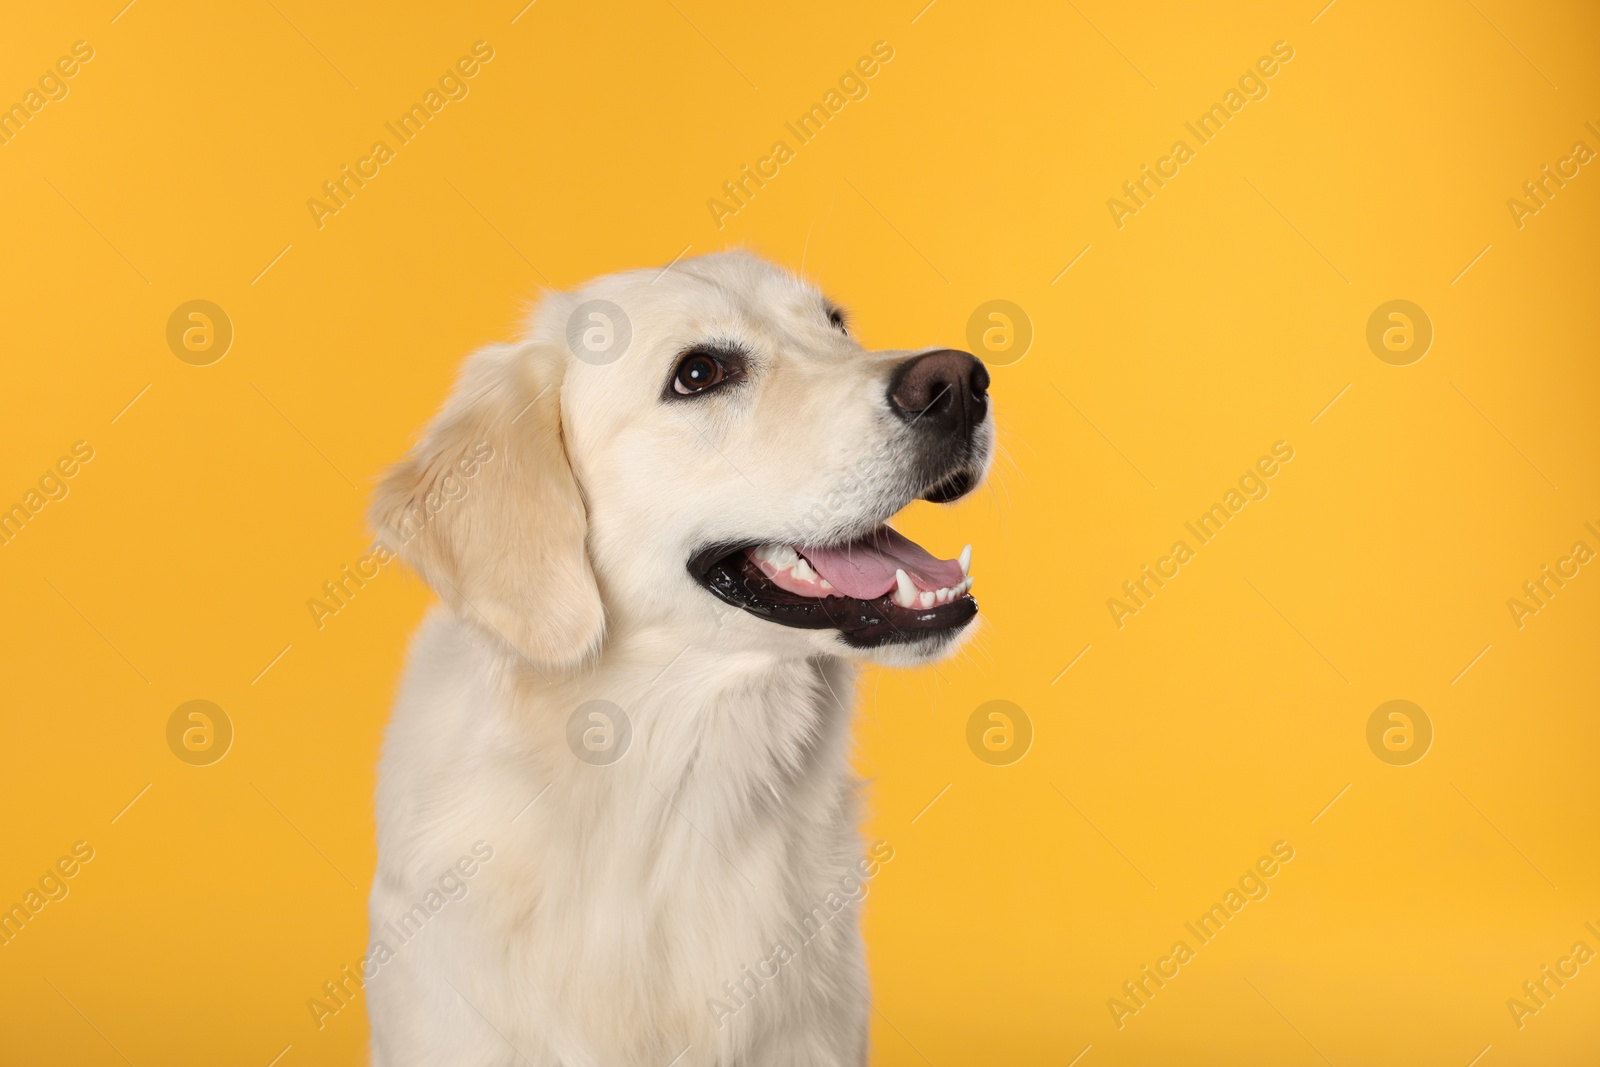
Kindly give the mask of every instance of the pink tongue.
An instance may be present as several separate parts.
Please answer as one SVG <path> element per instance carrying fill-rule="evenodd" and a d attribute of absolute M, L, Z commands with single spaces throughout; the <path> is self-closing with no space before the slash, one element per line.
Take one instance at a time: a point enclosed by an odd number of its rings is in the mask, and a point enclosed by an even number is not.
<path fill-rule="evenodd" d="M 855 542 L 838 547 L 814 548 L 801 545 L 794 546 L 821 576 L 845 596 L 861 599 L 875 599 L 895 589 L 895 569 L 903 569 L 919 590 L 931 591 L 959 584 L 964 578 L 958 561 L 937 559 L 920 546 L 885 526 Z"/>

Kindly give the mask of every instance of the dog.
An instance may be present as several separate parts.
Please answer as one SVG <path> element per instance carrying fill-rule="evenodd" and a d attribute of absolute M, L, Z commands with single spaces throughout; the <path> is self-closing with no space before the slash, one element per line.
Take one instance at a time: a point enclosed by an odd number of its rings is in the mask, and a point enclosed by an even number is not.
<path fill-rule="evenodd" d="M 884 524 L 912 501 L 954 502 L 984 480 L 995 441 L 984 364 L 952 349 L 868 351 L 850 336 L 843 312 L 807 282 L 746 252 L 726 252 L 613 276 L 540 300 L 523 343 L 490 345 L 467 359 L 454 392 L 413 450 L 379 480 L 370 515 L 380 541 L 418 573 L 440 598 L 417 632 L 382 750 L 376 799 L 378 861 L 370 901 L 372 951 L 362 964 L 376 1067 L 527 1065 L 531 1067 L 841 1067 L 866 1063 L 870 998 L 858 913 L 866 879 L 893 850 L 858 838 L 858 789 L 848 761 L 855 664 L 918 665 L 951 654 L 973 629 L 969 545 L 957 559 L 938 558 Z"/>

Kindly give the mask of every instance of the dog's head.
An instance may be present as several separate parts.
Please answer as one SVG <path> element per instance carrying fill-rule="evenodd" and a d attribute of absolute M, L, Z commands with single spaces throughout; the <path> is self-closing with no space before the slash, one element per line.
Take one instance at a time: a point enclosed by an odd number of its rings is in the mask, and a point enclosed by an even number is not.
<path fill-rule="evenodd" d="M 975 489 L 987 470 L 994 436 L 983 365 L 967 353 L 945 350 L 868 352 L 850 336 L 841 311 L 810 285 L 754 256 L 726 253 L 598 279 L 577 293 L 551 295 L 538 308 L 529 341 L 487 348 L 468 359 L 455 394 L 410 455 L 382 479 L 372 513 L 381 541 L 397 549 L 461 617 L 542 667 L 568 667 L 594 654 L 611 635 L 662 629 L 727 646 L 848 655 L 905 664 L 949 651 L 976 614 L 966 549 L 958 559 L 939 559 L 884 525 L 913 499 L 950 502 Z"/>

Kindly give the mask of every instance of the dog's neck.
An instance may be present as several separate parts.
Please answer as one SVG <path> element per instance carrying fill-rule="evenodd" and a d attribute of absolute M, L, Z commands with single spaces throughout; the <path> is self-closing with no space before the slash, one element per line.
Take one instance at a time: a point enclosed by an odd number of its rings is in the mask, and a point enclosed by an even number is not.
<path fill-rule="evenodd" d="M 848 756 L 855 669 L 841 658 L 752 648 L 729 648 L 729 642 L 701 639 L 684 646 L 681 631 L 643 630 L 611 635 L 599 660 L 568 676 L 538 677 L 525 664 L 502 658 L 502 676 L 513 684 L 517 717 L 537 729 L 540 748 L 558 755 L 554 771 L 596 803 L 630 804 L 656 796 L 669 803 L 705 803 L 705 810 L 757 814 L 763 806 L 801 802 L 807 795 L 830 804 L 850 780 Z M 627 751 L 612 763 L 585 765 L 585 755 L 574 752 L 569 722 L 575 711 L 592 701 L 607 701 L 625 716 L 631 736 Z"/>

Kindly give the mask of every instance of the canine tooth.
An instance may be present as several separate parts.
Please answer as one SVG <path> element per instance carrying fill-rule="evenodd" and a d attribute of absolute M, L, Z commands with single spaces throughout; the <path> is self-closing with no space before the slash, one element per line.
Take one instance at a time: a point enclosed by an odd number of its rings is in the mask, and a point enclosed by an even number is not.
<path fill-rule="evenodd" d="M 933 592 L 925 591 L 920 594 L 919 602 L 921 607 L 925 609 L 933 607 L 936 601 L 936 594 Z"/>
<path fill-rule="evenodd" d="M 918 592 L 913 584 L 903 569 L 896 569 L 896 588 L 893 594 L 894 601 L 901 607 L 910 608 L 914 606 L 918 599 Z"/>
<path fill-rule="evenodd" d="M 817 577 L 817 573 L 805 559 L 797 556 L 797 559 L 792 568 L 792 573 L 794 577 L 805 580 L 815 580 Z"/>
<path fill-rule="evenodd" d="M 964 576 L 969 575 L 972 555 L 972 547 L 969 543 L 961 551 L 958 558 L 958 561 Z"/>
<path fill-rule="evenodd" d="M 823 592 L 833 592 L 835 588 L 827 579 L 823 578 L 820 583 L 820 587 Z"/>

